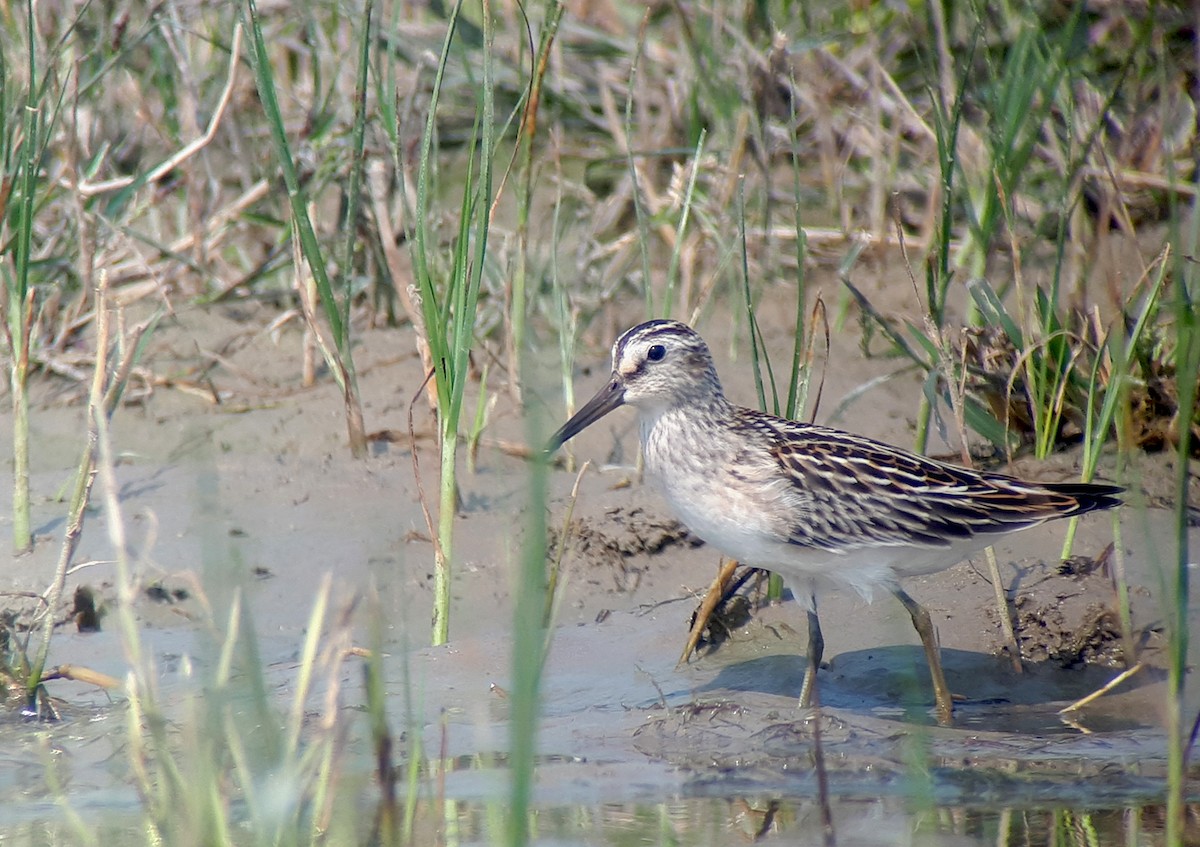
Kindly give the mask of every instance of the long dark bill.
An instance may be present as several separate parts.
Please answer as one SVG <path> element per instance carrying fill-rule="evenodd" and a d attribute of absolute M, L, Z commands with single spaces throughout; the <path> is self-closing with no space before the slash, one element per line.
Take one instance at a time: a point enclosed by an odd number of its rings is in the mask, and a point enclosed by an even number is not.
<path fill-rule="evenodd" d="M 547 447 L 547 452 L 554 452 L 564 443 L 587 427 L 624 403 L 624 387 L 615 375 L 607 384 L 568 420 L 552 437 Z"/>

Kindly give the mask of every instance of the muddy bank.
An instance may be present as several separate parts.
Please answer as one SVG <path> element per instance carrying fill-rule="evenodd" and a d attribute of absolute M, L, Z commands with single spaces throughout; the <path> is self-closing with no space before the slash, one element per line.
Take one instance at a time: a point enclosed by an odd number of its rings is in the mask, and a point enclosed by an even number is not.
<path fill-rule="evenodd" d="M 364 463 L 349 459 L 337 390 L 328 382 L 298 390 L 298 332 L 268 333 L 266 313 L 184 311 L 155 335 L 152 362 L 174 362 L 175 376 L 117 415 L 118 488 L 140 586 L 136 612 L 172 702 L 186 700 L 189 664 L 206 663 L 234 586 L 243 590 L 279 698 L 292 688 L 298 647 L 317 585 L 329 575 L 336 609 L 371 596 L 382 611 L 393 712 L 421 732 L 427 750 L 442 748 L 463 761 L 446 783 L 451 796 L 491 799 L 504 779 L 512 574 L 525 537 L 526 463 L 510 448 L 524 443 L 526 427 L 501 393 L 473 472 L 463 473 L 449 646 L 427 649 L 434 554 L 422 513 L 407 433 L 408 408 L 422 378 L 409 330 L 374 330 L 361 336 L 357 352 L 368 429 L 381 434 Z M 1168 514 L 1142 505 L 1161 502 L 1173 483 L 1169 456 L 1138 457 L 1129 507 L 1122 514 L 1121 554 L 1129 575 L 1139 673 L 1092 705 L 1064 719 L 1057 709 L 1110 681 L 1124 660 L 1110 575 L 1117 562 L 1090 569 L 1113 537 L 1109 516 L 1088 516 L 1076 539 L 1077 564 L 1059 568 L 1062 524 L 1025 532 L 996 548 L 1002 576 L 1016 615 L 1027 673 L 1017 675 L 1003 656 L 992 592 L 981 562 L 966 563 L 906 586 L 930 610 L 940 635 L 951 690 L 961 697 L 954 729 L 933 726 L 925 662 L 906 612 L 892 600 L 830 594 L 821 600 L 828 667 L 821 672 L 822 747 L 839 800 L 903 796 L 923 785 L 938 803 L 1073 802 L 1136 803 L 1154 795 L 1164 767 L 1162 609 Z M 803 670 L 803 617 L 791 603 L 760 609 L 718 649 L 676 669 L 691 611 L 717 571 L 718 555 L 685 532 L 637 476 L 633 415 L 617 413 L 581 435 L 571 452 L 596 464 L 583 478 L 565 544 L 561 597 L 545 679 L 538 802 L 595 804 L 674 796 L 812 795 L 813 719 L 794 706 Z M 58 554 L 64 507 L 57 499 L 77 457 L 83 417 L 78 390 L 57 381 L 38 383 L 34 469 L 36 551 L 2 573 L 4 605 L 17 628 L 32 614 Z M 87 665 L 122 679 L 128 665 L 105 611 L 114 604 L 114 553 L 99 514 L 92 514 L 67 588 L 50 662 Z M 909 443 L 917 376 L 901 367 L 872 383 L 890 364 L 860 357 L 856 340 L 849 333 L 834 337 L 837 370 L 826 374 L 822 420 L 901 444 Z M 118 731 L 120 707 L 78 682 L 53 683 L 84 744 Z M 752 403 L 753 389 L 745 363 L 728 355 L 737 345 L 714 321 L 705 327 L 732 397 Z M 561 464 L 551 472 L 546 518 L 552 547 L 558 543 L 575 475 Z M 431 417 L 418 403 L 414 416 L 422 486 L 435 491 Z M 583 397 L 604 378 L 608 340 L 586 341 L 577 393 Z M 101 613 L 99 633 L 75 632 L 73 595 L 80 585 L 92 589 Z M 1049 463 L 1020 462 L 1015 472 L 1048 479 L 1072 479 L 1078 457 L 1068 452 Z M 78 758 L 78 785 L 104 792 L 103 756 Z M 550 380 L 529 402 L 552 426 L 561 420 L 556 388 Z M 348 668 L 343 682 L 349 710 L 361 685 L 358 669 Z M 783 345 L 782 328 L 767 327 L 768 344 Z M 206 394 L 179 389 L 183 383 L 207 385 Z"/>

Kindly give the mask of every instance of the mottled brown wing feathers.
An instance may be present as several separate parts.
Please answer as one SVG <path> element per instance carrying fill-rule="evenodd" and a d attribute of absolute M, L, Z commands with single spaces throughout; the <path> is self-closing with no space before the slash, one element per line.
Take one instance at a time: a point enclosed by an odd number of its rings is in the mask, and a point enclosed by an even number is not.
<path fill-rule="evenodd" d="M 803 518 L 788 528 L 791 543 L 836 551 L 866 546 L 915 545 L 941 549 L 977 534 L 1008 533 L 1050 520 L 1119 505 L 1120 487 L 1077 483 L 1030 484 L 1002 474 L 976 471 L 945 464 L 869 439 L 830 429 L 785 421 L 748 411 L 741 423 L 771 437 L 770 453 L 795 484 Z"/>

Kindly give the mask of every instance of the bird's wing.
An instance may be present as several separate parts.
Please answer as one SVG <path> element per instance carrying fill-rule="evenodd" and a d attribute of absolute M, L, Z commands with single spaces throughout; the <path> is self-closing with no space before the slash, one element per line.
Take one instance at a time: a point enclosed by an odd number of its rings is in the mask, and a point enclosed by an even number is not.
<path fill-rule="evenodd" d="M 790 507 L 778 509 L 780 534 L 793 544 L 834 551 L 900 545 L 945 549 L 973 535 L 1011 532 L 1079 511 L 1074 497 L 1000 474 L 978 472 L 935 461 L 874 440 L 827 428 L 797 423 L 755 413 L 742 421 L 770 437 L 768 450 L 782 484 L 779 495 Z"/>

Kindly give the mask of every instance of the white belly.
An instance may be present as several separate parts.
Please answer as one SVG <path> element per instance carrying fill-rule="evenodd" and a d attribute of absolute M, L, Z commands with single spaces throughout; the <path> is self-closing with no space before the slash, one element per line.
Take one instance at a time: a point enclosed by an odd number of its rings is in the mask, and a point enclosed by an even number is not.
<path fill-rule="evenodd" d="M 747 565 L 765 568 L 784 576 L 800 604 L 808 604 L 813 593 L 823 587 L 849 587 L 870 601 L 876 587 L 887 589 L 897 586 L 900 578 L 936 572 L 953 565 L 991 543 L 994 538 L 976 536 L 944 549 L 905 545 L 883 546 L 848 546 L 843 552 L 792 544 L 779 528 L 804 517 L 791 512 L 788 498 L 778 494 L 785 486 L 773 487 L 769 481 L 778 469 L 764 464 L 762 481 L 755 478 L 755 468 L 740 464 L 737 475 L 730 472 L 730 458 L 706 450 L 668 453 L 650 430 L 644 443 L 647 470 L 674 512 L 689 530 L 725 555 Z M 708 456 L 703 464 L 695 458 L 699 451 Z"/>

